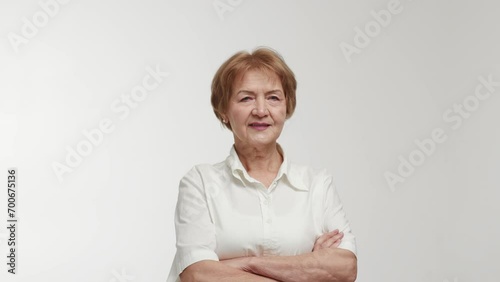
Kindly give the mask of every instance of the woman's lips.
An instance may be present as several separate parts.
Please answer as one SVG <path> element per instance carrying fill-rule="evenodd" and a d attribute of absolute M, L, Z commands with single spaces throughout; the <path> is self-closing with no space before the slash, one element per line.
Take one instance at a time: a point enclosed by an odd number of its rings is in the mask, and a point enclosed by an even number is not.
<path fill-rule="evenodd" d="M 261 131 L 267 129 L 270 125 L 271 124 L 263 123 L 251 123 L 250 126 L 251 128 Z"/>

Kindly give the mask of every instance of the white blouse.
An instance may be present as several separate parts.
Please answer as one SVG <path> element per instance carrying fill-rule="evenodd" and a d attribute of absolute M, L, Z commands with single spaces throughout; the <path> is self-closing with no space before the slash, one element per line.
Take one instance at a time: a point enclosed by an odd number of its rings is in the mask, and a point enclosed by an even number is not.
<path fill-rule="evenodd" d="M 178 199 L 174 217 L 176 232 L 176 245 L 177 249 L 167 282 L 181 281 L 177 277 L 187 266 L 202 260 L 220 260 L 248 256 L 296 255 L 311 252 L 315 241 L 321 234 L 338 229 L 345 233 L 339 248 L 347 249 L 356 254 L 356 244 L 333 181 L 332 176 L 324 170 L 316 171 L 310 168 L 290 163 L 279 145 L 277 147 L 285 158 L 277 175 L 269 189 L 250 176 L 241 163 L 233 145 L 227 160 L 213 165 L 196 165 L 180 181 Z"/>

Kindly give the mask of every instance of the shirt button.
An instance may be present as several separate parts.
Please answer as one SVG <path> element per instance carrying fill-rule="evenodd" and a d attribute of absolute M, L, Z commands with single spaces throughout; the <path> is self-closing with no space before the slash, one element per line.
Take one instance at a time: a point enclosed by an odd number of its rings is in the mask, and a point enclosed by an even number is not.
<path fill-rule="evenodd" d="M 272 222 L 272 219 L 267 219 L 266 223 L 267 222 L 269 224 L 273 223 Z"/>
<path fill-rule="evenodd" d="M 269 201 L 268 200 L 264 200 L 263 203 L 264 205 L 268 205 L 269 203 Z"/>

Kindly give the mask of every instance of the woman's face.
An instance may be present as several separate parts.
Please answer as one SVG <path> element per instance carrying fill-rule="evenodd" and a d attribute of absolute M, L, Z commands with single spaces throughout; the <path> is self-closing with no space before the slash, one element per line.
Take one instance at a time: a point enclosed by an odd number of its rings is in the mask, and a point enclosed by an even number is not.
<path fill-rule="evenodd" d="M 234 83 L 232 96 L 229 102 L 228 109 L 225 115 L 225 119 L 230 123 L 236 143 L 240 145 L 253 146 L 261 146 L 275 143 L 282 131 L 286 117 L 286 102 L 284 92 L 279 78 L 275 73 L 256 70 L 251 70 L 236 78 Z"/>

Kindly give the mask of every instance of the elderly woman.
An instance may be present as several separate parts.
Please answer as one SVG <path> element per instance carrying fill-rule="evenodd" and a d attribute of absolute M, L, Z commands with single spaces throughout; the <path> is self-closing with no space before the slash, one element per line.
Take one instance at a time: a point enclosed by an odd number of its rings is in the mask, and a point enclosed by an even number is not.
<path fill-rule="evenodd" d="M 296 81 L 293 73 L 279 54 L 268 48 L 259 48 L 252 52 L 238 52 L 221 65 L 212 82 L 212 106 L 216 116 L 233 134 L 234 143 L 225 161 L 212 165 L 196 165 L 181 179 L 175 215 L 176 241 L 177 250 L 167 282 L 187 281 L 355 281 L 357 272 L 356 244 L 333 181 L 332 176 L 323 170 L 319 171 L 290 162 L 277 140 L 281 133 L 286 120 L 292 116 L 296 103 Z"/>

